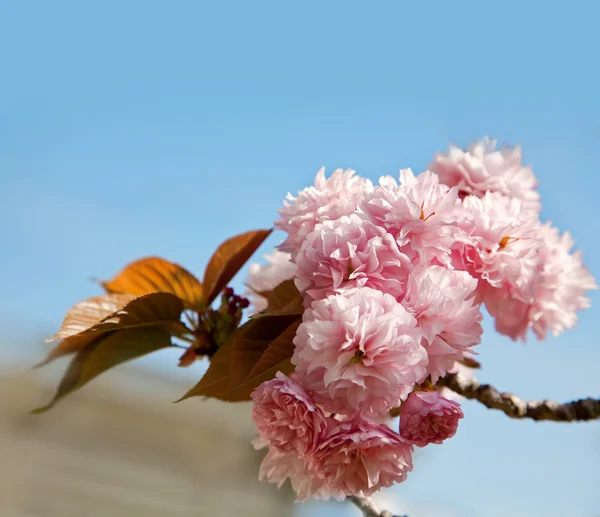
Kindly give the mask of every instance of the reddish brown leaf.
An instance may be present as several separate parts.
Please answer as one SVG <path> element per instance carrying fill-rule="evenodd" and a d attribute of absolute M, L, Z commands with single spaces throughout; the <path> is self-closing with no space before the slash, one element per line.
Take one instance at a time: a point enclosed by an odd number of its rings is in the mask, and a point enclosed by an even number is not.
<path fill-rule="evenodd" d="M 230 375 L 232 389 L 245 382 L 270 345 L 286 331 L 290 326 L 299 321 L 299 316 L 273 316 L 250 320 L 231 336 L 227 343 L 233 342 L 233 348 L 231 354 Z"/>
<path fill-rule="evenodd" d="M 270 292 L 266 295 L 268 303 L 267 307 L 264 311 L 253 316 L 254 319 L 260 318 L 266 316 L 302 315 L 304 311 L 303 300 L 301 295 L 296 287 L 293 279 L 289 279 L 279 284 Z"/>
<path fill-rule="evenodd" d="M 47 357 L 41 362 L 34 366 L 37 368 L 44 366 L 56 359 L 63 356 L 72 354 L 81 350 L 100 336 L 96 334 L 83 334 L 81 335 L 77 335 L 64 339 L 48 353 Z"/>
<path fill-rule="evenodd" d="M 180 399 L 177 402 L 196 396 L 212 398 L 228 402 L 238 402 L 251 400 L 251 393 L 261 384 L 275 377 L 276 373 L 280 371 L 288 376 L 294 371 L 294 367 L 288 358 L 272 367 L 259 376 L 251 379 L 236 388 L 231 389 L 228 372 L 229 357 L 232 349 L 225 344 L 215 355 L 211 360 L 211 365 L 201 380 Z"/>
<path fill-rule="evenodd" d="M 298 320 L 293 323 L 274 340 L 269 344 L 267 348 L 256 363 L 245 380 L 245 383 L 262 375 L 273 367 L 292 357 L 294 350 L 293 340 L 301 321 Z"/>
<path fill-rule="evenodd" d="M 250 394 L 258 385 L 274 377 L 279 370 L 288 375 L 294 369 L 289 360 L 293 351 L 293 344 L 289 345 L 301 320 L 295 316 L 282 316 L 249 321 L 237 330 L 212 358 L 210 366 L 201 380 L 179 400 L 197 396 L 208 397 L 230 402 L 250 400 Z M 268 354 L 264 353 L 272 346 Z"/>
<path fill-rule="evenodd" d="M 271 233 L 273 229 L 252 231 L 232 237 L 221 244 L 212 256 L 206 268 L 204 276 L 205 299 L 206 305 L 210 305 L 222 290 L 262 243 Z"/>
<path fill-rule="evenodd" d="M 184 368 L 191 366 L 198 358 L 197 354 L 195 353 L 193 348 L 189 346 L 182 355 L 179 360 L 178 366 Z"/>
<path fill-rule="evenodd" d="M 59 332 L 47 341 L 62 339 L 61 343 L 52 350 L 41 366 L 58 357 L 78 351 L 91 344 L 101 334 L 115 330 L 156 325 L 163 325 L 171 331 L 175 325 L 181 326 L 180 317 L 183 310 L 183 302 L 173 294 L 161 292 L 157 292 L 137 297 L 132 295 L 112 294 L 87 299 L 73 307 L 68 313 Z"/>
<path fill-rule="evenodd" d="M 289 358 L 277 364 L 266 371 L 259 376 L 251 378 L 238 387 L 227 392 L 217 397 L 221 400 L 229 402 L 238 402 L 251 400 L 251 393 L 262 383 L 275 378 L 276 374 L 279 372 L 289 376 L 295 370 Z"/>
<path fill-rule="evenodd" d="M 230 390 L 230 361 L 233 342 L 227 342 L 212 356 L 210 366 L 199 382 L 182 397 L 177 402 L 196 396 L 200 396 L 221 399 L 222 396 Z"/>
<path fill-rule="evenodd" d="M 119 364 L 172 345 L 169 332 L 161 326 L 151 326 L 153 327 L 132 328 L 104 334 L 75 355 L 66 371 L 54 397 L 49 404 L 33 411 L 39 414 L 49 409 L 65 396 L 78 389 L 103 372 Z"/>
<path fill-rule="evenodd" d="M 196 277 L 180 265 L 155 257 L 141 259 L 128 265 L 114 278 L 101 284 L 109 293 L 123 293 L 135 295 L 141 295 L 159 291 L 171 293 L 177 296 L 183 301 L 186 308 L 200 310 L 203 305 L 203 286 Z"/>

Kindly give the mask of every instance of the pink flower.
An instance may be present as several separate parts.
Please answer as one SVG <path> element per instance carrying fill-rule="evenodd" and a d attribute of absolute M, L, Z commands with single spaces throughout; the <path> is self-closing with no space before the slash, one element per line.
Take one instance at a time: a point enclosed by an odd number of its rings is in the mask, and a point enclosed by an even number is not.
<path fill-rule="evenodd" d="M 459 404 L 445 398 L 436 391 L 425 392 L 417 391 L 411 393 L 400 409 L 400 435 L 421 448 L 432 443 L 440 444 L 446 439 L 452 437 L 456 433 L 459 420 L 464 416 Z"/>
<path fill-rule="evenodd" d="M 531 301 L 536 285 L 539 280 L 540 265 L 539 254 L 541 244 L 539 240 L 540 225 L 536 214 L 524 212 L 521 201 L 516 198 L 509 198 L 499 193 L 487 193 L 482 198 L 467 196 L 462 203 L 469 216 L 461 225 L 463 232 L 454 247 L 460 251 L 454 255 L 456 268 L 468 271 L 473 277 L 486 281 L 493 287 L 506 289 L 511 298 L 527 303 Z M 464 234 L 469 234 L 465 240 Z"/>
<path fill-rule="evenodd" d="M 280 488 L 287 479 L 290 479 L 292 487 L 297 496 L 296 502 L 300 502 L 312 497 L 325 499 L 329 498 L 329 494 L 330 490 L 326 487 L 326 482 L 320 473 L 310 466 L 307 460 L 293 453 L 283 453 L 275 449 L 270 449 L 261 464 L 259 471 L 259 481 L 265 481 L 275 484 Z"/>
<path fill-rule="evenodd" d="M 257 428 L 259 436 L 271 447 L 281 452 L 304 454 L 313 450 L 318 439 L 325 426 L 325 415 L 314 403 L 302 387 L 295 381 L 278 372 L 275 379 L 263 383 L 252 393 L 253 405 L 252 416 Z"/>
<path fill-rule="evenodd" d="M 515 341 L 519 339 L 526 340 L 527 331 L 530 326 L 530 318 L 529 313 L 530 307 L 530 303 L 524 302 L 521 297 L 517 298 L 512 296 L 509 288 L 505 287 L 498 288 L 492 287 L 488 282 L 481 282 L 478 288 L 478 295 L 483 302 L 490 315 L 494 318 L 496 331 L 511 338 Z M 536 283 L 541 282 L 537 278 Z"/>
<path fill-rule="evenodd" d="M 510 147 L 505 145 L 497 151 L 497 141 L 486 137 L 472 143 L 465 152 L 457 146 L 450 146 L 448 154 L 437 153 L 433 162 L 427 168 L 438 174 L 442 183 L 452 187 L 457 186 L 462 194 L 470 194 L 481 197 L 487 192 L 496 192 L 522 200 L 524 209 L 540 211 L 540 197 L 537 191 L 538 182 L 530 166 L 523 166 L 522 161 L 522 154 L 520 146 Z"/>
<path fill-rule="evenodd" d="M 585 296 L 587 291 L 598 288 L 593 277 L 583 263 L 583 259 L 580 251 L 570 252 L 574 244 L 571 235 L 567 232 L 560 235 L 558 230 L 549 223 L 542 226 L 541 239 L 543 244 L 540 255 L 542 266 L 541 278 L 537 286 L 533 304 L 530 310 L 531 326 L 539 339 L 544 339 L 547 332 L 551 332 L 555 337 L 564 330 L 573 327 L 577 322 L 577 311 L 590 307 L 590 300 Z"/>
<path fill-rule="evenodd" d="M 577 323 L 577 311 L 590 307 L 590 300 L 584 296 L 590 289 L 597 289 L 597 285 L 593 277 L 584 265 L 580 251 L 570 253 L 573 241 L 568 231 L 561 236 L 558 230 L 547 223 L 539 228 L 539 248 L 538 252 L 539 272 L 531 299 L 525 301 L 513 297 L 508 289 L 495 289 L 490 286 L 484 286 L 479 290 L 489 312 L 494 317 L 497 331 L 515 340 L 519 339 L 526 340 L 527 329 L 532 328 L 539 340 L 543 340 L 549 331 L 556 336 L 566 329 L 571 328 Z"/>
<path fill-rule="evenodd" d="M 461 216 L 461 205 L 456 188 L 452 189 L 440 183 L 437 175 L 427 171 L 416 177 L 409 168 L 400 172 L 400 185 L 390 176 L 380 178 L 380 185 L 374 188 L 372 192 L 366 193 L 360 208 L 367 218 L 377 225 L 383 227 L 395 237 L 401 251 L 406 254 L 414 261 L 421 260 L 427 263 L 434 261 L 446 265 L 450 265 L 450 249 L 456 238 L 455 234 L 459 229 L 456 222 Z"/>
<path fill-rule="evenodd" d="M 364 193 L 372 189 L 372 185 L 370 181 L 355 175 L 355 171 L 349 170 L 336 169 L 329 179 L 325 179 L 325 169 L 321 168 L 318 172 L 315 179 L 315 185 L 304 189 L 294 198 L 289 192 L 283 207 L 279 211 L 280 217 L 275 223 L 276 227 L 288 233 L 286 240 L 279 246 L 280 250 L 295 254 L 305 238 L 313 230 L 317 223 L 327 220 L 334 220 L 346 215 L 353 213 L 363 198 Z"/>
<path fill-rule="evenodd" d="M 372 423 L 360 418 L 356 418 L 348 421 L 340 422 L 331 419 L 329 431 L 315 455 L 315 463 L 321 475 L 326 481 L 326 486 L 322 488 L 320 496 L 323 498 L 332 497 L 342 501 L 347 495 L 370 496 L 378 490 L 406 480 L 408 472 L 412 471 L 412 445 L 385 425 Z"/>
<path fill-rule="evenodd" d="M 416 324 L 416 320 L 392 296 L 366 287 L 351 289 L 315 302 L 304 312 L 303 320 L 294 339 L 295 349 L 292 360 L 300 380 L 317 402 L 322 404 L 325 410 L 335 413 L 348 414 L 359 411 L 367 415 L 381 414 L 396 406 L 426 375 L 427 353 L 420 343 L 422 335 Z"/>
<path fill-rule="evenodd" d="M 324 298 L 345 288 L 367 286 L 390 294 L 397 298 L 402 297 L 406 289 L 406 281 L 411 267 L 408 257 L 401 253 L 393 237 L 382 228 L 362 219 L 356 213 L 333 221 L 326 221 L 318 225 L 307 237 L 295 258 L 297 266 L 296 285 L 301 293 L 305 293 L 310 306 L 310 301 Z"/>
<path fill-rule="evenodd" d="M 264 256 L 269 263 L 265 265 L 254 263 L 249 266 L 249 274 L 245 284 L 249 288 L 245 294 L 251 301 L 252 312 L 259 312 L 263 310 L 267 307 L 267 302 L 266 298 L 258 293 L 271 291 L 275 286 L 284 281 L 293 278 L 296 268 L 295 264 L 291 260 L 291 255 L 276 249 L 270 254 Z"/>
<path fill-rule="evenodd" d="M 419 326 L 423 333 L 423 343 L 427 351 L 429 359 L 428 370 L 434 384 L 454 365 L 455 361 L 463 359 L 466 353 L 472 353 L 472 348 L 481 342 L 482 329 L 480 323 L 482 316 L 479 305 L 474 298 L 474 291 L 477 286 L 477 280 L 464 271 L 458 271 L 436 266 L 426 267 L 418 266 L 411 274 L 406 298 L 404 304 L 417 319 Z"/>

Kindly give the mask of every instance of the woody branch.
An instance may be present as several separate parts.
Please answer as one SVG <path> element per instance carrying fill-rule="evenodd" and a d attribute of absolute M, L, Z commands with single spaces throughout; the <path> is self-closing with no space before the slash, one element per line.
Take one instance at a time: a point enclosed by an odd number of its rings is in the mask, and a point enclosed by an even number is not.
<path fill-rule="evenodd" d="M 600 418 L 600 399 L 588 398 L 568 402 L 563 404 L 548 400 L 538 401 L 526 401 L 513 394 L 499 391 L 489 384 L 481 384 L 474 378 L 467 378 L 458 374 L 449 374 L 440 380 L 439 384 L 468 399 L 476 400 L 488 408 L 500 410 L 511 418 L 519 419 L 528 418 L 537 421 L 546 420 L 560 422 L 587 421 Z"/>
<path fill-rule="evenodd" d="M 406 516 L 397 516 L 386 510 L 380 512 L 377 508 L 374 503 L 370 498 L 354 496 L 348 496 L 347 499 L 349 501 L 359 508 L 362 512 L 365 517 L 408 517 Z"/>

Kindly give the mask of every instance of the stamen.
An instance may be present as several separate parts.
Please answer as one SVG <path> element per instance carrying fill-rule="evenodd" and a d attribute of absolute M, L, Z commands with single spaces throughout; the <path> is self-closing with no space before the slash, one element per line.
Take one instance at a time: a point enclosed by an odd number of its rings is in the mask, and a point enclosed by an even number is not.
<path fill-rule="evenodd" d="M 435 215 L 435 212 L 433 212 L 426 217 L 425 218 L 424 207 L 424 202 L 422 202 L 420 209 L 421 207 L 420 219 L 424 221 L 424 222 L 428 220 L 431 216 Z"/>
<path fill-rule="evenodd" d="M 508 236 L 504 236 L 499 243 L 499 248 L 502 249 L 506 247 L 510 242 L 519 240 L 519 238 L 512 237 Z"/>

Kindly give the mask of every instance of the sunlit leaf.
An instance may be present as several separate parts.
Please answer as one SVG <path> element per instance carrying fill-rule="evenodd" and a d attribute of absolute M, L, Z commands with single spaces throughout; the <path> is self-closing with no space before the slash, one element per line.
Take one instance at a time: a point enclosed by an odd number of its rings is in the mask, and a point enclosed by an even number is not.
<path fill-rule="evenodd" d="M 182 326 L 180 319 L 183 308 L 183 302 L 174 294 L 161 292 L 157 292 L 137 297 L 132 295 L 112 294 L 87 299 L 73 307 L 67 314 L 59 332 L 47 341 L 63 339 L 52 351 L 40 366 L 58 357 L 75 352 L 82 349 L 94 341 L 101 334 L 115 330 L 156 325 L 162 325 L 170 331 L 176 326 Z"/>
<path fill-rule="evenodd" d="M 171 293 L 177 296 L 183 301 L 186 308 L 200 310 L 203 305 L 203 287 L 199 280 L 182 266 L 157 257 L 150 257 L 141 259 L 126 266 L 115 278 L 101 284 L 109 293 L 123 293 L 137 295 L 141 295 L 159 291 Z"/>
<path fill-rule="evenodd" d="M 76 335 L 89 329 L 122 308 L 130 301 L 136 297 L 132 295 L 118 294 L 107 294 L 100 296 L 89 298 L 73 306 L 67 313 L 60 330 L 55 336 L 45 341 L 53 341 L 57 339 L 62 339 L 61 343 L 52 349 L 45 360 L 36 366 L 42 366 L 59 357 L 73 353 L 81 349 L 97 337 L 90 335 L 80 336 Z"/>
<path fill-rule="evenodd" d="M 235 236 L 227 240 L 220 245 L 212 256 L 206 268 L 204 276 L 205 301 L 207 305 L 211 304 L 220 292 L 243 266 L 251 256 L 263 242 L 271 233 L 272 229 L 267 230 L 258 230 L 249 232 Z"/>
<path fill-rule="evenodd" d="M 162 324 L 167 325 L 179 322 L 183 308 L 183 302 L 174 294 L 163 292 L 155 292 L 130 299 L 126 304 L 97 322 L 86 328 L 84 326 L 92 320 L 86 311 L 81 309 L 84 303 L 75 306 L 75 310 L 68 313 L 59 332 L 48 341 L 64 338 L 79 334 L 89 334 L 127 328 Z M 96 315 L 100 313 L 90 298 L 84 306 Z M 103 304 L 104 300 L 99 301 Z"/>
<path fill-rule="evenodd" d="M 34 412 L 38 413 L 48 410 L 61 399 L 78 389 L 103 372 L 117 365 L 158 350 L 172 345 L 169 332 L 162 326 L 132 328 L 106 333 L 77 353 L 68 367 L 53 399 L 48 405 L 35 410 Z"/>

